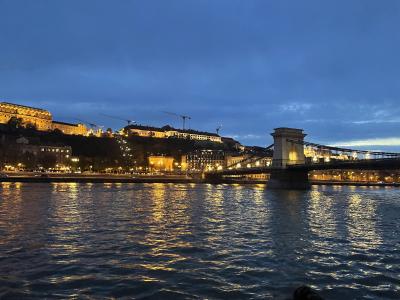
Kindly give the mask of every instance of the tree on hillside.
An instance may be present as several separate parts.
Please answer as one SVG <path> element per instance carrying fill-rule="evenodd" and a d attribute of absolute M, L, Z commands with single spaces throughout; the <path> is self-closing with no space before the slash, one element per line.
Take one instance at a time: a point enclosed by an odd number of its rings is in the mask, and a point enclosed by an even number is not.
<path fill-rule="evenodd" d="M 25 126 L 26 129 L 35 131 L 37 130 L 37 126 L 34 124 L 29 122 L 29 124 L 28 122 Z"/>
<path fill-rule="evenodd" d="M 12 129 L 17 129 L 22 128 L 22 118 L 18 118 L 14 116 L 12 117 L 11 117 L 7 123 L 8 126 Z"/>
<path fill-rule="evenodd" d="M 57 136 L 59 136 L 63 135 L 63 133 L 60 129 L 56 128 L 51 132 Z"/>

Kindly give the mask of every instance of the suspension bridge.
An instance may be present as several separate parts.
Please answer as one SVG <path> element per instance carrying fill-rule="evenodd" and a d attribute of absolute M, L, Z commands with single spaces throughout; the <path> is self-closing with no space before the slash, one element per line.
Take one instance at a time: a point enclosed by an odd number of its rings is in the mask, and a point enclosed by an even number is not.
<path fill-rule="evenodd" d="M 247 158 L 235 166 L 229 166 L 225 169 L 221 170 L 212 170 L 204 173 L 205 180 L 211 182 L 222 182 L 224 178 L 231 176 L 254 174 L 270 174 L 270 178 L 268 182 L 268 188 L 277 189 L 307 189 L 310 187 L 308 172 L 316 170 L 387 170 L 400 169 L 400 153 L 359 150 L 335 147 L 309 142 L 304 140 L 306 135 L 302 129 L 288 128 L 276 128 L 272 134 L 274 139 L 274 143 L 266 148 L 266 155 L 272 155 L 272 163 L 264 166 L 259 166 L 258 161 L 265 157 L 251 157 Z"/>

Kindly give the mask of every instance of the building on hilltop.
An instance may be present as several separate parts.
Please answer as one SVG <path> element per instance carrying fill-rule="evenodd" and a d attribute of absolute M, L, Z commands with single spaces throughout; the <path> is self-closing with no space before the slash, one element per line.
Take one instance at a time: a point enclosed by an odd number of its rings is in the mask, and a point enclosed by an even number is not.
<path fill-rule="evenodd" d="M 56 131 L 56 129 L 61 131 L 65 134 L 72 135 L 81 135 L 85 136 L 88 134 L 88 130 L 86 126 L 85 125 L 80 123 L 76 124 L 62 122 L 56 121 L 52 121 L 51 129 Z"/>
<path fill-rule="evenodd" d="M 166 138 L 167 138 L 167 136 L 164 130 L 160 128 L 156 127 L 141 125 L 130 125 L 126 127 L 125 126 L 125 130 L 129 132 L 131 134 L 136 135 L 142 137 Z"/>
<path fill-rule="evenodd" d="M 22 105 L 5 102 L 0 102 L 0 123 L 7 124 L 12 118 L 16 118 L 21 120 L 23 126 L 30 124 L 35 126 L 37 130 L 42 131 L 50 131 L 55 129 L 59 130 L 65 134 L 72 135 L 80 135 L 87 136 L 89 133 L 89 131 L 85 125 L 80 123 L 76 124 L 67 123 L 63 122 L 53 121 L 52 116 L 50 112 L 46 110 Z"/>
<path fill-rule="evenodd" d="M 183 130 L 174 128 L 168 125 L 160 128 L 156 127 L 140 125 L 133 124 L 128 126 L 124 128 L 128 133 L 136 135 L 142 137 L 165 138 L 171 138 L 186 139 L 204 141 L 209 141 L 213 142 L 222 143 L 222 139 L 219 135 L 212 133 L 193 130 Z"/>
<path fill-rule="evenodd" d="M 0 123 L 6 124 L 10 119 L 14 117 L 22 120 L 23 125 L 30 124 L 35 125 L 38 130 L 44 131 L 51 130 L 52 120 L 52 116 L 49 111 L 37 108 L 20 105 L 10 103 L 6 102 L 0 102 Z"/>

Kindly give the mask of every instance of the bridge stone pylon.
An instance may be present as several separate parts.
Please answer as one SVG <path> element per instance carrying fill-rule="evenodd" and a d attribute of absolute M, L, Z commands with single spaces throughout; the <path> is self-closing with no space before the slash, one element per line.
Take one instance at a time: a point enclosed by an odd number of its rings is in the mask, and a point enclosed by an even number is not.
<path fill-rule="evenodd" d="M 271 171 L 269 180 L 266 186 L 271 189 L 310 189 L 310 184 L 308 178 L 308 173 L 306 170 L 298 169 L 300 170 L 288 168 L 289 165 L 301 164 L 305 164 L 304 147 L 303 143 L 305 135 L 302 129 L 288 128 L 281 127 L 275 129 L 274 133 L 270 134 L 274 137 L 274 151 L 272 165 L 273 169 Z"/>
<path fill-rule="evenodd" d="M 270 134 L 274 137 L 274 150 L 273 157 L 272 166 L 277 167 L 281 167 L 285 168 L 286 165 L 299 164 L 305 164 L 304 148 L 303 143 L 305 135 L 302 129 L 280 127 L 274 129 L 274 133 Z"/>

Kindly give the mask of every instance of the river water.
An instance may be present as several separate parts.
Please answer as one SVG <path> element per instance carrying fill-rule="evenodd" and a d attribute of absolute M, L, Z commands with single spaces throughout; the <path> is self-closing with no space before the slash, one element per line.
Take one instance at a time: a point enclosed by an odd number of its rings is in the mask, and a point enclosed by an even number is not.
<path fill-rule="evenodd" d="M 129 298 L 162 299 L 287 299 L 295 288 L 303 284 L 312 286 L 328 299 L 400 299 L 400 190 L 396 188 L 320 186 L 308 191 L 270 191 L 263 185 L 152 184 L 0 183 L 0 299 L 63 299 L 68 298 L 91 299 Z"/>

